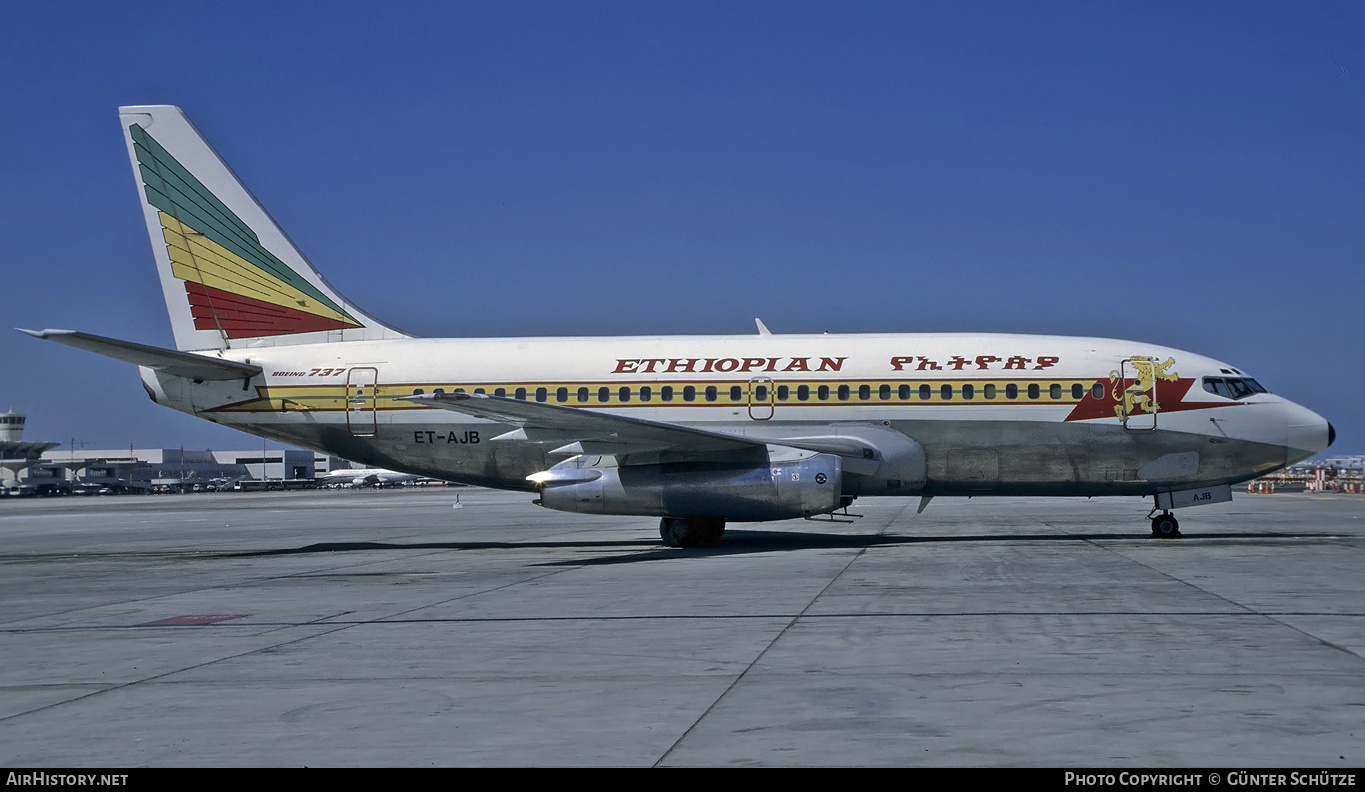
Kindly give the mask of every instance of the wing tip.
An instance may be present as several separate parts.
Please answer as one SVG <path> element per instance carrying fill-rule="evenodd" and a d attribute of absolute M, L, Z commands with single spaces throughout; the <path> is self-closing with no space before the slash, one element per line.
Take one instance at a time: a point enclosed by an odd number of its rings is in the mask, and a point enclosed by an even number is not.
<path fill-rule="evenodd" d="M 54 336 L 67 335 L 73 335 L 75 331 L 55 329 L 34 330 L 16 327 L 15 330 L 30 336 L 41 339 L 50 339 Z"/>

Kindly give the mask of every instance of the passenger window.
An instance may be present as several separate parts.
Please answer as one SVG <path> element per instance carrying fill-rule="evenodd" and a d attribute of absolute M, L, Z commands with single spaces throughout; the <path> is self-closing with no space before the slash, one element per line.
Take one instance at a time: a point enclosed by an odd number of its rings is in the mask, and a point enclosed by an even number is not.
<path fill-rule="evenodd" d="M 1091 395 L 1093 399 L 1098 400 L 1102 399 L 1104 395 L 1104 389 L 1103 385 L 1099 383 L 1095 383 L 1091 389 Z"/>
<path fill-rule="evenodd" d="M 1079 383 L 1074 383 L 1071 389 L 1071 394 L 1073 399 L 1079 400 L 1083 398 L 1085 391 L 1084 386 Z"/>
<path fill-rule="evenodd" d="M 649 386 L 645 386 L 641 388 L 640 395 L 640 401 L 650 401 L 652 396 L 652 390 Z"/>
<path fill-rule="evenodd" d="M 1040 387 L 1037 383 L 1029 384 L 1027 391 L 1029 399 L 1035 400 L 1040 397 Z"/>
<path fill-rule="evenodd" d="M 546 387 L 538 387 L 535 392 L 535 400 L 538 402 L 544 402 L 547 400 L 548 392 Z"/>
<path fill-rule="evenodd" d="M 886 401 L 891 399 L 891 386 L 887 384 L 882 384 L 878 390 L 878 395 L 881 400 Z"/>
<path fill-rule="evenodd" d="M 480 394 L 484 394 L 486 393 L 484 388 L 475 388 L 473 393 Z"/>
<path fill-rule="evenodd" d="M 696 388 L 693 386 L 685 386 L 683 390 L 683 400 L 687 402 L 691 402 L 695 400 L 696 394 Z"/>
<path fill-rule="evenodd" d="M 797 387 L 797 399 L 800 401 L 805 401 L 809 400 L 810 394 L 810 388 L 806 385 L 802 385 Z"/>
<path fill-rule="evenodd" d="M 708 386 L 705 390 L 705 399 L 709 402 L 715 402 L 718 396 L 718 390 L 716 386 Z"/>
<path fill-rule="evenodd" d="M 610 388 L 605 386 L 598 388 L 598 401 L 601 403 L 606 403 L 610 401 Z"/>
<path fill-rule="evenodd" d="M 1052 383 L 1049 388 L 1049 394 L 1051 399 L 1056 400 L 1061 399 L 1063 390 L 1061 385 L 1058 383 Z"/>
<path fill-rule="evenodd" d="M 632 389 L 626 385 L 618 389 L 618 397 L 621 402 L 628 402 L 631 398 Z"/>
<path fill-rule="evenodd" d="M 767 402 L 769 397 L 769 392 L 767 386 L 761 385 L 757 385 L 754 390 L 754 399 L 758 402 Z"/>
<path fill-rule="evenodd" d="M 822 401 L 828 400 L 830 393 L 830 388 L 826 385 L 820 385 L 817 390 L 817 398 Z"/>
<path fill-rule="evenodd" d="M 505 388 L 495 388 L 494 396 L 501 398 L 505 398 L 507 393 Z"/>
<path fill-rule="evenodd" d="M 996 398 L 997 394 L 997 386 L 993 384 L 988 384 L 983 387 L 983 395 L 985 399 L 992 400 Z"/>
<path fill-rule="evenodd" d="M 973 399 L 975 390 L 974 386 L 970 384 L 964 384 L 961 389 L 962 397 L 963 399 L 968 400 Z"/>
<path fill-rule="evenodd" d="M 516 399 L 521 400 L 525 400 L 527 395 L 527 390 L 524 388 L 517 388 L 514 395 Z"/>
<path fill-rule="evenodd" d="M 788 401 L 790 394 L 789 386 L 783 385 L 777 387 L 776 392 L 778 400 L 783 401 Z"/>
<path fill-rule="evenodd" d="M 847 385 L 839 385 L 837 391 L 839 400 L 846 401 L 850 398 L 850 387 Z"/>
<path fill-rule="evenodd" d="M 568 401 L 569 395 L 568 387 L 561 387 L 556 390 L 556 400 L 561 403 Z"/>
<path fill-rule="evenodd" d="M 1017 384 L 1006 384 L 1005 392 L 1006 398 L 1010 400 L 1017 399 L 1019 390 Z"/>
<path fill-rule="evenodd" d="M 907 384 L 901 384 L 897 390 L 899 399 L 903 401 L 908 400 L 911 394 L 911 387 Z"/>
<path fill-rule="evenodd" d="M 742 386 L 735 385 L 730 388 L 730 400 L 734 402 L 738 402 L 744 399 Z"/>
<path fill-rule="evenodd" d="M 943 384 L 940 389 L 940 395 L 943 400 L 952 400 L 953 389 L 950 384 Z"/>
<path fill-rule="evenodd" d="M 588 387 L 580 387 L 577 391 L 577 400 L 580 402 L 587 402 L 590 397 L 590 393 Z"/>
<path fill-rule="evenodd" d="M 932 389 L 930 385 L 926 384 L 922 384 L 919 389 L 919 399 L 923 401 L 927 401 L 931 399 L 932 395 Z"/>
<path fill-rule="evenodd" d="M 674 395 L 674 388 L 671 386 L 663 386 L 660 391 L 660 396 L 661 400 L 667 402 L 672 400 Z"/>

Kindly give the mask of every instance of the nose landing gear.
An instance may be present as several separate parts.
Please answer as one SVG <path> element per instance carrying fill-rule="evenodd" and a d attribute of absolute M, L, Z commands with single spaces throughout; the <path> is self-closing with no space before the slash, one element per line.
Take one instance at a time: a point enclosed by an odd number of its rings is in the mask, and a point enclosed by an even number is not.
<path fill-rule="evenodd" d="M 1152 518 L 1151 523 L 1152 536 L 1159 538 L 1176 538 L 1181 536 L 1178 522 L 1174 515 L 1167 511 Z"/>
<path fill-rule="evenodd" d="M 1154 505 L 1148 516 L 1151 521 L 1152 536 L 1156 538 L 1177 538 L 1181 536 L 1178 521 L 1168 508 L 1163 508 L 1159 494 L 1154 496 Z M 1162 513 L 1157 514 L 1158 510 Z"/>

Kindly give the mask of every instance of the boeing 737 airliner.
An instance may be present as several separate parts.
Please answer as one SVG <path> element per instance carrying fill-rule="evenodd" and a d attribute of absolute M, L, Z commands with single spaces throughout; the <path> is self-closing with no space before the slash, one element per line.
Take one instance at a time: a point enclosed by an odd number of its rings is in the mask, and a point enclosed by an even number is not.
<path fill-rule="evenodd" d="M 567 511 L 659 517 L 661 538 L 672 547 L 716 543 L 728 521 L 764 521 L 830 515 L 864 496 L 919 496 L 990 495 L 1153 497 L 1152 530 L 1156 536 L 1179 535 L 1173 509 L 1231 500 L 1231 486 L 1297 462 L 1329 447 L 1335 436 L 1330 424 L 1312 411 L 1267 392 L 1254 378 L 1227 362 L 1142 342 L 1096 338 L 983 334 L 787 335 L 760 331 L 750 336 L 457 339 L 413 338 L 374 319 L 328 285 L 178 108 L 165 106 L 121 107 L 121 121 L 176 342 L 175 351 L 62 329 L 24 332 L 136 364 L 150 398 L 160 404 L 243 431 L 386 469 L 465 483 L 534 492 L 537 505 Z"/>

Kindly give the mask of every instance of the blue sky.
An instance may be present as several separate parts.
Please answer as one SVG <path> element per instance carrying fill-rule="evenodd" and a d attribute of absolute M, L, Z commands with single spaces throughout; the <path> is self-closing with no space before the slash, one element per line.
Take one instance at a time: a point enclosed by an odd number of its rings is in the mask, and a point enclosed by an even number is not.
<path fill-rule="evenodd" d="M 375 315 L 422 335 L 750 333 L 757 315 L 777 332 L 1001 331 L 1107 336 L 1151 341 L 1224 359 L 1334 422 L 1338 453 L 1365 452 L 1359 361 L 1365 290 L 1365 5 L 1358 3 L 591 3 L 46 3 L 6 4 L 0 16 L 2 326 L 71 328 L 164 346 L 172 343 L 115 111 L 119 104 L 180 104 L 332 284 Z M 259 441 L 156 406 L 146 399 L 132 367 L 2 330 L 0 406 L 29 413 L 27 438 L 106 447 L 249 447 Z"/>

